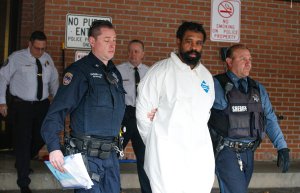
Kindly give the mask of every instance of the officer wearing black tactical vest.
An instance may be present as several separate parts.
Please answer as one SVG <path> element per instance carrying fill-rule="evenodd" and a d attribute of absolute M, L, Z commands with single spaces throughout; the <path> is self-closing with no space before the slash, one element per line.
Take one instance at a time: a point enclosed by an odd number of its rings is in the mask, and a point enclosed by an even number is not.
<path fill-rule="evenodd" d="M 59 134 L 64 128 L 64 121 L 67 114 L 70 113 L 70 121 L 71 133 L 65 144 L 68 148 L 69 153 L 81 152 L 87 159 L 86 165 L 94 184 L 92 190 L 76 189 L 75 193 L 93 192 L 102 193 L 119 193 L 120 189 L 120 181 L 119 164 L 117 154 L 120 151 L 116 139 L 118 135 L 125 109 L 125 92 L 123 87 L 121 75 L 111 60 L 114 56 L 116 43 L 116 34 L 113 26 L 109 21 L 97 20 L 90 26 L 88 38 L 92 50 L 89 55 L 79 60 L 66 69 L 63 78 L 63 83 L 60 87 L 51 105 L 42 127 L 42 135 L 46 143 L 49 153 L 49 159 L 52 165 L 58 170 L 63 171 L 64 157 L 60 149 Z"/>
<path fill-rule="evenodd" d="M 289 165 L 289 150 L 273 110 L 267 93 L 264 87 L 258 82 L 250 78 L 249 75 L 252 65 L 252 60 L 250 50 L 245 46 L 241 44 L 237 44 L 228 48 L 226 55 L 226 61 L 228 69 L 228 72 L 214 76 L 215 92 L 215 99 L 209 122 L 209 126 L 215 153 L 216 170 L 216 174 L 218 178 L 221 193 L 246 193 L 253 171 L 254 152 L 266 134 L 267 134 L 275 146 L 278 150 L 278 156 L 277 165 L 282 167 L 282 172 L 287 172 Z"/>

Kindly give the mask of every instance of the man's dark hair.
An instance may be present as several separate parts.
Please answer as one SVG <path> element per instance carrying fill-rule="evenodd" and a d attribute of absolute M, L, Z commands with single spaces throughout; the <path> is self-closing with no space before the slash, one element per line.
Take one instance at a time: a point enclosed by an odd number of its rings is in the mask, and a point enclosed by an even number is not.
<path fill-rule="evenodd" d="M 105 28 L 114 29 L 114 27 L 110 21 L 106 20 L 97 20 L 93 21 L 89 29 L 88 33 L 88 37 L 92 37 L 91 36 L 95 38 L 96 39 L 101 33 L 101 28 Z"/>
<path fill-rule="evenodd" d="M 198 32 L 203 34 L 203 43 L 205 42 L 206 38 L 206 33 L 203 27 L 203 25 L 195 22 L 188 22 L 186 21 L 182 23 L 179 27 L 176 34 L 176 37 L 182 41 L 183 37 L 184 36 L 186 31 L 191 31 Z"/>
<path fill-rule="evenodd" d="M 226 54 L 226 58 L 232 58 L 233 56 L 234 51 L 240 49 L 246 50 L 245 49 L 250 51 L 249 48 L 248 48 L 243 44 L 235 44 L 233 45 L 227 49 Z"/>
<path fill-rule="evenodd" d="M 128 47 L 133 43 L 138 43 L 142 45 L 142 49 L 144 52 L 144 44 L 141 40 L 133 39 L 135 40 L 131 40 L 128 45 Z"/>
<path fill-rule="evenodd" d="M 47 39 L 46 34 L 45 36 L 44 32 L 40 31 L 34 31 L 31 35 L 29 40 L 32 42 L 36 41 L 34 40 L 46 41 Z"/>

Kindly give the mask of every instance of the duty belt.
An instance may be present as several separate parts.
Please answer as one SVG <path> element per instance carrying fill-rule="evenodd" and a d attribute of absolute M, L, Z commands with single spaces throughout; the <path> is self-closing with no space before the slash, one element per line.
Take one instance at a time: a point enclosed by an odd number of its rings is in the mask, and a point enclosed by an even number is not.
<path fill-rule="evenodd" d="M 96 157 L 97 157 L 103 160 L 109 158 L 112 151 L 115 151 L 119 153 L 123 153 L 118 147 L 118 142 L 114 139 L 116 138 L 106 139 L 101 139 L 90 136 L 73 136 L 65 135 L 64 142 L 63 150 L 65 155 L 67 155 L 77 153 L 82 153 L 83 160 L 87 170 L 92 180 L 94 180 L 100 183 L 101 177 L 98 173 L 90 172 L 87 156 Z"/>
<path fill-rule="evenodd" d="M 233 149 L 238 152 L 240 152 L 250 149 L 252 150 L 255 145 L 255 141 L 250 142 L 246 142 L 232 141 L 224 139 L 223 144 L 223 145 Z"/>
<path fill-rule="evenodd" d="M 101 159 L 105 159 L 109 158 L 111 152 L 118 149 L 117 145 L 118 145 L 116 141 L 112 140 L 101 139 L 89 137 L 90 136 L 85 136 L 81 138 L 72 138 L 71 136 L 70 143 L 73 143 L 75 146 L 79 151 L 80 152 L 86 153 L 87 156 L 95 157 L 99 157 Z"/>

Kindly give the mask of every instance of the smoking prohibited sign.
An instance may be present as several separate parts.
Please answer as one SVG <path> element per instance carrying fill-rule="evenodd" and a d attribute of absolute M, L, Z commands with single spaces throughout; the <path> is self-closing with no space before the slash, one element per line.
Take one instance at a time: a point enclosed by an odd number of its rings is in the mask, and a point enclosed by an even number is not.
<path fill-rule="evenodd" d="M 211 3 L 211 32 L 210 37 L 211 41 L 226 42 L 239 42 L 240 40 L 240 16 L 241 4 L 240 0 L 212 0 Z"/>

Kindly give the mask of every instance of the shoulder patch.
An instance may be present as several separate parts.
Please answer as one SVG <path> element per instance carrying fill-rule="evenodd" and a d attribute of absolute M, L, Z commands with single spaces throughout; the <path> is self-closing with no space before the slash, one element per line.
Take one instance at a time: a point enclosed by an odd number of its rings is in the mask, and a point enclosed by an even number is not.
<path fill-rule="evenodd" d="M 64 75 L 63 80 L 63 85 L 69 85 L 73 77 L 73 74 L 69 72 L 68 72 Z"/>

